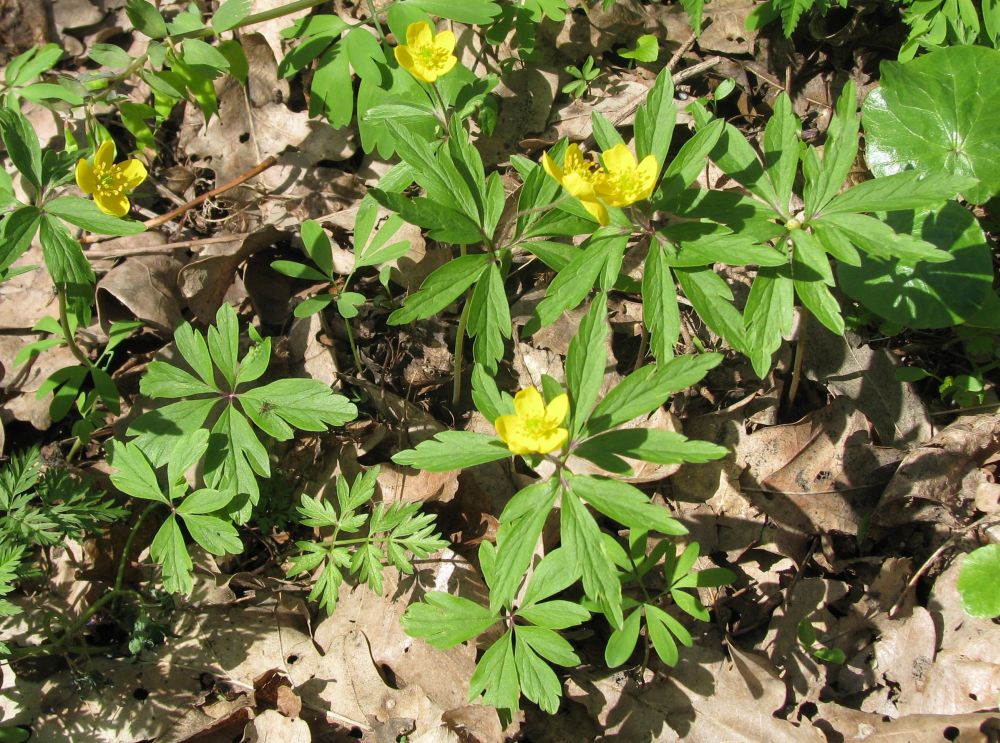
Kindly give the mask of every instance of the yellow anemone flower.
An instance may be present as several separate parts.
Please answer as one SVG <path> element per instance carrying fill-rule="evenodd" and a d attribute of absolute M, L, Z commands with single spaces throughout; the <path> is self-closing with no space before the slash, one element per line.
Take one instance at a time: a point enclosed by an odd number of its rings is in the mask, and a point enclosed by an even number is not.
<path fill-rule="evenodd" d="M 401 66 L 422 82 L 433 83 L 439 77 L 449 72 L 458 61 L 453 53 L 456 43 L 456 36 L 450 29 L 435 34 L 429 24 L 423 21 L 410 23 L 406 31 L 406 44 L 397 46 L 394 51 L 396 59 Z"/>
<path fill-rule="evenodd" d="M 636 157 L 626 145 L 620 143 L 602 154 L 603 167 L 602 176 L 595 184 L 595 189 L 599 197 L 610 206 L 622 207 L 647 199 L 652 195 L 659 169 L 659 165 L 653 155 L 647 155 L 641 162 L 637 162 Z"/>
<path fill-rule="evenodd" d="M 127 195 L 142 183 L 147 178 L 147 170 L 139 160 L 132 159 L 116 164 L 114 162 L 115 147 L 112 141 L 108 140 L 100 145 L 94 157 L 92 165 L 87 159 L 79 159 L 76 168 L 76 182 L 85 195 L 93 195 L 95 203 L 102 212 L 118 217 L 126 215 L 130 208 L 130 203 Z"/>
<path fill-rule="evenodd" d="M 575 143 L 568 146 L 562 168 L 557 164 L 547 152 L 543 154 L 542 165 L 546 173 L 558 182 L 573 196 L 578 199 L 587 211 L 602 225 L 608 224 L 608 216 L 606 208 L 596 199 L 595 181 L 599 174 L 594 172 L 597 164 L 584 158 L 579 146 Z"/>
<path fill-rule="evenodd" d="M 569 400 L 567 394 L 561 394 L 546 405 L 542 396 L 536 388 L 530 387 L 518 391 L 514 398 L 515 415 L 500 416 L 494 424 L 498 434 L 513 454 L 548 453 L 563 447 L 568 438 L 568 430 L 561 426 L 569 411 Z"/>
<path fill-rule="evenodd" d="M 547 152 L 543 154 L 541 163 L 546 173 L 556 180 L 573 196 L 579 200 L 584 207 L 602 226 L 608 224 L 609 218 L 606 205 L 618 207 L 626 206 L 648 198 L 652 195 L 659 169 L 659 165 L 653 155 L 648 155 L 639 163 L 627 145 L 619 144 L 602 153 L 603 166 L 584 158 L 577 144 L 571 144 L 567 149 L 564 165 L 560 168 Z"/>

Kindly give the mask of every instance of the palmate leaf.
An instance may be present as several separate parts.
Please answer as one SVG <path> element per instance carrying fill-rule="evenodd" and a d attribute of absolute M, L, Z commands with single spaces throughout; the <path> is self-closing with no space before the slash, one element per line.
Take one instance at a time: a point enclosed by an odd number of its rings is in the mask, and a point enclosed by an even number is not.
<path fill-rule="evenodd" d="M 423 639 L 435 647 L 445 649 L 449 648 L 478 636 L 499 621 L 500 617 L 484 607 L 468 599 L 442 592 L 428 592 L 420 602 L 412 604 L 406 611 L 401 620 L 402 628 L 411 636 Z"/>
<path fill-rule="evenodd" d="M 328 385 L 313 379 L 295 379 L 287 378 L 239 394 L 240 402 L 246 412 L 258 427 L 279 440 L 286 440 L 292 437 L 294 428 L 309 431 L 324 431 L 330 426 L 338 426 L 356 418 L 358 408 L 343 396 L 334 394 Z"/>
<path fill-rule="evenodd" d="M 165 590 L 172 593 L 188 594 L 192 590 L 193 584 L 191 576 L 193 565 L 175 515 L 171 513 L 157 532 L 150 546 L 150 556 L 162 567 L 162 581 Z"/>

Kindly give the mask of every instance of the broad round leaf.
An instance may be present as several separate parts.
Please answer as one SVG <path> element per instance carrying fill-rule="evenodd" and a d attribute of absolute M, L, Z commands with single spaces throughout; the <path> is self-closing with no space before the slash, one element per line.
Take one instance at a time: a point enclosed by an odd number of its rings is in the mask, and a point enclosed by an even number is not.
<path fill-rule="evenodd" d="M 962 194 L 971 202 L 982 203 L 1000 189 L 1000 128 L 996 122 L 995 102 L 1000 96 L 1000 51 L 978 46 L 955 46 L 936 51 L 906 63 L 884 62 L 881 67 L 881 85 L 869 94 L 863 105 L 862 116 L 866 139 L 868 165 L 878 177 L 913 169 L 922 172 L 973 176 L 981 183 Z"/>
<path fill-rule="evenodd" d="M 885 220 L 898 232 L 907 232 L 953 254 L 954 260 L 942 263 L 884 260 L 862 255 L 861 266 L 838 265 L 840 287 L 850 296 L 881 317 L 911 328 L 934 328 L 949 327 L 973 316 L 985 301 L 991 288 L 993 271 L 990 253 L 985 238 L 974 217 L 955 202 L 949 202 L 940 211 L 891 212 Z"/>
<path fill-rule="evenodd" d="M 967 555 L 962 565 L 957 583 L 957 587 L 961 597 L 963 609 L 972 616 L 989 618 L 1000 616 L 1000 545 L 992 544 L 980 548 Z"/>

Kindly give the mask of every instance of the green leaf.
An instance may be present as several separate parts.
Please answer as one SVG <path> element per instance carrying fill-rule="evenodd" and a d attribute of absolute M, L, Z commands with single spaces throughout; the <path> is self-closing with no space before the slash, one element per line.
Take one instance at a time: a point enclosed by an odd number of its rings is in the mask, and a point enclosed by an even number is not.
<path fill-rule="evenodd" d="M 815 179 L 812 188 L 807 188 L 804 194 L 807 212 L 811 215 L 818 213 L 839 193 L 857 157 L 859 121 L 857 114 L 857 96 L 854 82 L 849 80 L 845 85 L 837 102 L 835 112 L 826 133 L 822 165 Z"/>
<path fill-rule="evenodd" d="M 649 34 L 643 34 L 637 39 L 635 48 L 632 50 L 622 51 L 618 52 L 621 57 L 632 59 L 642 62 L 649 63 L 655 62 L 658 58 L 659 50 L 658 41 L 656 36 Z"/>
<path fill-rule="evenodd" d="M 594 109 L 591 114 L 593 134 L 595 140 L 599 148 L 604 151 L 612 149 L 614 146 L 625 143 L 623 139 L 614 126 L 603 114 Z"/>
<path fill-rule="evenodd" d="M 223 490 L 234 489 L 237 493 L 249 497 L 245 504 L 239 504 L 242 509 L 238 515 L 239 522 L 243 523 L 250 514 L 250 508 L 259 500 L 259 487 L 256 476 L 266 477 L 270 476 L 270 465 L 267 451 L 245 417 L 231 405 L 226 404 L 211 431 L 211 443 L 205 459 L 205 480 L 208 487 Z"/>
<path fill-rule="evenodd" d="M 11 87 L 21 86 L 35 79 L 42 73 L 51 69 L 59 60 L 63 54 L 63 50 L 60 45 L 51 43 L 40 47 L 32 48 L 10 61 L 5 71 L 5 79 Z"/>
<path fill-rule="evenodd" d="M 727 123 L 710 155 L 711 159 L 725 172 L 769 205 L 778 204 L 778 198 L 756 152 L 740 131 L 735 126 Z M 714 123 L 705 110 L 696 104 L 689 106 L 689 111 L 698 115 L 698 130 Z"/>
<path fill-rule="evenodd" d="M 451 0 L 405 0 L 404 5 L 420 9 L 430 15 L 468 24 L 483 25 L 489 24 L 501 11 L 500 6 L 491 0 L 464 0 L 460 3 L 456 3 Z"/>
<path fill-rule="evenodd" d="M 821 281 L 806 281 L 794 280 L 795 291 L 805 307 L 827 328 L 832 332 L 839 335 L 844 335 L 845 327 L 839 304 L 825 283 Z"/>
<path fill-rule="evenodd" d="M 973 178 L 937 173 L 927 173 L 910 170 L 865 181 L 837 196 L 823 209 L 823 213 L 897 211 L 932 207 L 953 199 L 959 192 L 973 187 L 977 184 Z"/>
<path fill-rule="evenodd" d="M 78 287 L 93 284 L 95 277 L 93 271 L 78 241 L 72 237 L 62 223 L 48 215 L 42 215 L 39 237 L 45 263 L 53 282 Z"/>
<path fill-rule="evenodd" d="M 426 594 L 422 601 L 411 605 L 406 611 L 400 621 L 405 632 L 411 636 L 423 639 L 434 647 L 446 649 L 471 639 L 483 633 L 499 620 L 490 610 L 468 599 L 443 592 L 433 591 Z"/>
<path fill-rule="evenodd" d="M 642 612 L 636 608 L 625 619 L 621 628 L 614 630 L 608 640 L 605 650 L 605 661 L 609 668 L 615 668 L 626 662 L 633 652 L 637 643 L 641 624 Z"/>
<path fill-rule="evenodd" d="M 676 432 L 656 429 L 634 428 L 632 429 L 620 429 L 600 434 L 586 441 L 574 450 L 574 455 L 587 457 L 590 452 L 608 452 L 631 458 L 659 464 L 702 463 L 725 457 L 727 449 L 705 441 L 691 440 L 685 436 Z"/>
<path fill-rule="evenodd" d="M 555 714 L 558 710 L 562 687 L 560 682 L 551 667 L 540 658 L 528 643 L 519 642 L 514 651 L 514 659 L 518 677 L 518 682 L 525 697 L 537 703 L 542 710 L 550 714 Z M 521 635 L 521 627 L 516 627 L 514 635 L 520 639 Z"/>
<path fill-rule="evenodd" d="M 511 453 L 505 444 L 497 437 L 462 431 L 442 431 L 429 440 L 422 442 L 415 448 L 396 453 L 391 459 L 395 463 L 433 472 L 442 472 L 465 468 L 510 457 Z"/>
<path fill-rule="evenodd" d="M 114 471 L 111 477 L 112 484 L 121 491 L 134 497 L 166 503 L 170 503 L 163 493 L 159 484 L 154 470 L 144 452 L 136 444 L 114 441 L 109 462 Z"/>
<path fill-rule="evenodd" d="M 512 497 L 501 515 L 496 539 L 497 549 L 490 586 L 490 609 L 497 614 L 504 605 L 509 607 L 528 570 L 543 527 L 558 494 L 558 490 L 552 481 L 535 482 L 524 488 Z"/>
<path fill-rule="evenodd" d="M 654 357 L 659 362 L 665 361 L 673 356 L 673 348 L 679 336 L 680 330 L 680 315 L 676 295 L 676 289 L 664 249 L 658 241 L 652 241 L 645 262 L 642 281 L 643 319 L 650 333 L 649 347 Z"/>
<path fill-rule="evenodd" d="M 538 328 L 546 327 L 556 320 L 563 312 L 577 307 L 583 300 L 593 287 L 607 260 L 608 254 L 617 246 L 627 244 L 628 235 L 623 235 L 610 228 L 603 228 L 593 234 L 584 244 L 583 249 L 551 282 L 542 301 L 537 306 L 535 316 Z"/>
<path fill-rule="evenodd" d="M 801 130 L 801 123 L 793 111 L 790 98 L 783 91 L 776 100 L 773 112 L 766 124 L 763 143 L 764 155 L 764 166 L 777 198 L 777 205 L 784 214 L 789 214 L 789 206 L 798 165 Z"/>
<path fill-rule="evenodd" d="M 215 325 L 208 327 L 208 346 L 211 357 L 216 367 L 222 374 L 232 389 L 235 384 L 238 354 L 239 334 L 239 322 L 233 307 L 227 303 L 223 303 L 217 312 Z"/>
<path fill-rule="evenodd" d="M 945 263 L 913 262 L 864 256 L 859 267 L 838 266 L 840 285 L 847 294 L 879 316 L 910 328 L 944 328 L 959 324 L 975 315 L 991 293 L 994 269 L 990 250 L 986 238 L 973 215 L 955 202 L 949 202 L 939 211 L 894 212 L 887 215 L 887 223 L 899 231 L 912 232 L 914 237 L 928 242 L 951 254 L 954 259 Z"/>
<path fill-rule="evenodd" d="M 687 533 L 687 529 L 669 515 L 669 511 L 665 507 L 651 503 L 648 497 L 635 487 L 621 481 L 603 478 L 577 475 L 568 477 L 570 491 L 606 516 L 633 529 L 654 530 L 671 535 L 682 535 Z"/>
<path fill-rule="evenodd" d="M 966 555 L 961 567 L 957 585 L 963 609 L 973 617 L 993 618 L 1000 615 L 1000 545 L 991 544 L 979 548 Z"/>
<path fill-rule="evenodd" d="M 39 142 L 34 129 L 24 116 L 18 110 L 0 110 L 0 135 L 10 160 L 25 179 L 37 189 L 42 189 L 42 157 Z"/>
<path fill-rule="evenodd" d="M 142 376 L 140 383 L 142 393 L 154 398 L 176 398 L 194 395 L 218 393 L 214 385 L 209 385 L 195 377 L 190 373 L 168 363 L 159 361 L 152 361 L 148 366 L 147 373 Z"/>
<path fill-rule="evenodd" d="M 38 230 L 42 215 L 37 208 L 30 206 L 22 206 L 10 213 L 0 224 L 0 277 L 4 271 L 27 251 Z"/>
<path fill-rule="evenodd" d="M 192 368 L 203 382 L 214 390 L 218 390 L 215 380 L 214 370 L 207 344 L 202 334 L 194 330 L 189 323 L 183 323 L 175 330 L 174 340 L 178 350 L 182 357 Z M 144 383 L 148 376 L 148 372 L 143 377 L 140 384 Z M 165 395 L 171 397 L 177 397 L 181 395 Z M 144 390 L 143 394 L 150 394 Z M 161 362 L 152 362 L 151 365 Z"/>
<path fill-rule="evenodd" d="M 249 348 L 246 354 L 239 364 L 235 383 L 237 387 L 259 379 L 265 372 L 269 366 L 271 354 L 271 338 L 266 338 L 262 342 L 256 343 Z"/>
<path fill-rule="evenodd" d="M 685 189 L 692 184 L 703 170 L 705 159 L 714 148 L 725 130 L 726 122 L 720 118 L 704 126 L 699 128 L 693 136 L 683 144 L 664 172 L 660 188 L 653 198 L 657 204 L 661 197 L 668 202 L 678 198 Z M 650 147 L 656 147 L 652 152 L 666 157 L 668 150 L 663 150 L 661 142 L 654 136 Z M 669 104 L 674 106 L 671 86 Z M 639 116 L 637 111 L 636 126 L 638 126 Z"/>
<path fill-rule="evenodd" d="M 216 70 L 229 71 L 229 61 L 218 49 L 199 39 L 190 38 L 183 41 L 183 56 L 186 63 L 193 66 L 204 66 Z"/>
<path fill-rule="evenodd" d="M 515 663 L 513 647 L 513 631 L 509 630 L 487 650 L 479 661 L 469 683 L 468 698 L 470 702 L 482 694 L 484 704 L 512 711 L 517 709 L 520 693 L 518 673 Z"/>
<path fill-rule="evenodd" d="M 161 466 L 167 463 L 180 437 L 201 427 L 221 401 L 217 398 L 202 399 L 182 400 L 148 412 L 135 419 L 129 427 L 128 434 L 136 437 L 133 442 L 142 448 L 154 466 Z"/>
<path fill-rule="evenodd" d="M 503 281 L 497 264 L 490 263 L 480 278 L 472 295 L 468 326 L 468 332 L 474 339 L 473 355 L 476 362 L 495 374 L 498 361 L 504 356 L 504 339 L 509 339 L 512 331 L 510 312 Z"/>
<path fill-rule="evenodd" d="M 232 524 L 217 517 L 206 515 L 197 515 L 177 510 L 193 539 L 209 553 L 214 555 L 237 554 L 243 552 L 243 546 L 236 529 Z"/>
<path fill-rule="evenodd" d="M 813 235 L 806 230 L 799 229 L 790 232 L 786 242 L 791 242 L 792 254 L 792 276 L 797 281 L 821 281 L 830 286 L 834 285 L 833 277 L 828 258 L 821 245 Z"/>
<path fill-rule="evenodd" d="M 908 230 L 900 233 L 881 220 L 871 216 L 849 213 L 826 215 L 814 225 L 831 226 L 872 257 L 887 259 L 896 258 L 909 262 L 922 261 L 941 263 L 952 260 L 952 255 L 928 242 L 912 236 Z"/>
<path fill-rule="evenodd" d="M 423 283 L 418 291 L 407 298 L 402 307 L 391 314 L 387 322 L 392 325 L 401 325 L 420 319 L 424 319 L 440 312 L 459 297 L 466 289 L 478 279 L 491 261 L 490 256 L 486 254 L 474 254 L 460 257 L 452 260 L 432 272 Z"/>
<path fill-rule="evenodd" d="M 670 616 L 656 606 L 646 604 L 646 619 L 647 629 L 654 648 L 660 659 L 668 666 L 675 666 L 679 658 L 677 646 L 671 633 L 667 627 L 666 618 Z"/>
<path fill-rule="evenodd" d="M 772 354 L 779 348 L 783 337 L 791 332 L 794 315 L 794 293 L 792 280 L 782 271 L 771 268 L 761 268 L 754 279 L 744 312 L 747 351 L 756 374 L 763 379 L 771 367 Z"/>
<path fill-rule="evenodd" d="M 92 200 L 69 195 L 59 197 L 47 202 L 44 207 L 45 211 L 62 219 L 96 234 L 113 235 L 131 235 L 143 232 L 147 229 L 143 223 L 134 221 L 124 220 L 101 212 Z"/>
<path fill-rule="evenodd" d="M 518 615 L 537 626 L 553 630 L 563 629 L 581 624 L 590 619 L 590 612 L 577 604 L 569 601 L 556 600 L 541 603 L 518 610 Z"/>
<path fill-rule="evenodd" d="M 745 331 L 741 315 L 732 304 L 732 293 L 724 280 L 710 268 L 676 268 L 674 274 L 686 297 L 690 300 L 698 315 L 710 329 L 729 343 L 735 350 L 742 351 L 746 346 Z"/>
<path fill-rule="evenodd" d="M 334 393 L 328 385 L 316 379 L 303 379 L 285 378 L 242 393 L 239 398 L 244 409 L 258 427 L 279 440 L 289 440 L 293 434 L 292 428 L 308 431 L 323 432 L 331 426 L 339 426 L 357 417 L 357 407 L 342 396 Z"/>
<path fill-rule="evenodd" d="M 163 589 L 171 593 L 189 594 L 193 587 L 191 576 L 193 565 L 175 515 L 171 513 L 157 532 L 150 546 L 150 555 L 162 568 Z"/>
<path fill-rule="evenodd" d="M 572 414 L 572 432 L 578 432 L 588 418 L 598 398 L 604 379 L 607 361 L 607 349 L 605 343 L 609 330 L 607 319 L 607 295 L 602 292 L 594 299 L 589 310 L 580 323 L 578 331 L 571 339 L 566 359 L 566 379 Z"/>
<path fill-rule="evenodd" d="M 133 25 L 136 29 L 152 39 L 161 39 L 167 35 L 167 28 L 166 23 L 157 8 L 145 0 L 126 0 L 126 14 Z"/>
<path fill-rule="evenodd" d="M 233 499 L 235 493 L 204 488 L 190 493 L 177 508 L 177 512 L 186 515 L 206 515 L 222 509 Z M 182 475 L 187 468 L 181 470 Z"/>
<path fill-rule="evenodd" d="M 884 62 L 881 67 L 881 85 L 869 94 L 863 105 L 867 163 L 876 176 L 885 176 L 908 170 L 915 170 L 921 173 L 971 176 L 981 183 L 963 190 L 963 196 L 975 204 L 981 203 L 1000 190 L 1000 130 L 992 113 L 994 103 L 1000 95 L 1000 51 L 979 46 L 953 46 L 929 53 L 906 63 Z"/>
<path fill-rule="evenodd" d="M 80 94 L 70 88 L 71 82 L 61 80 L 58 84 L 50 83 L 36 83 L 23 88 L 19 91 L 19 95 L 23 98 L 36 103 L 43 103 L 47 101 L 60 100 L 75 106 L 83 105 L 84 99 Z"/>
<path fill-rule="evenodd" d="M 313 220 L 305 220 L 301 225 L 300 229 L 301 237 L 305 251 L 310 258 L 320 270 L 321 278 L 331 279 L 333 274 L 332 255 L 332 245 L 327 235 L 319 223 Z"/>
<path fill-rule="evenodd" d="M 635 151 L 637 159 L 641 160 L 648 155 L 655 157 L 657 165 L 662 169 L 667 160 L 677 118 L 677 105 L 674 101 L 674 82 L 669 69 L 664 69 L 656 76 L 656 80 L 646 97 L 635 113 Z M 649 37 L 652 41 L 652 52 L 659 52 L 655 37 Z M 641 45 L 644 37 L 640 37 L 636 49 Z M 646 41 L 647 48 L 651 43 Z"/>
<path fill-rule="evenodd" d="M 622 626 L 621 587 L 614 566 L 608 554 L 597 523 L 572 490 L 567 490 L 562 493 L 561 526 L 562 545 L 571 561 L 580 566 L 585 594 L 598 604 L 612 626 L 616 628 Z"/>
<path fill-rule="evenodd" d="M 494 378 L 479 364 L 475 364 L 472 375 L 472 395 L 475 406 L 490 423 L 495 422 L 500 416 L 514 414 L 512 399 L 509 394 L 501 393 L 497 386 Z"/>
<path fill-rule="evenodd" d="M 225 0 L 212 17 L 211 23 L 213 29 L 216 33 L 220 33 L 230 30 L 239 24 L 249 14 L 251 7 L 251 0 Z"/>
<path fill-rule="evenodd" d="M 617 426 L 651 412 L 660 406 L 672 394 L 701 380 L 707 372 L 721 362 L 723 356 L 713 353 L 680 356 L 659 365 L 647 365 L 630 374 L 608 393 L 595 409 L 584 428 L 584 433 L 589 436 Z"/>
<path fill-rule="evenodd" d="M 546 554 L 536 567 L 529 580 L 528 585 L 521 602 L 520 609 L 532 606 L 564 590 L 577 581 L 580 573 L 578 566 L 574 564 L 569 553 L 560 547 Z"/>

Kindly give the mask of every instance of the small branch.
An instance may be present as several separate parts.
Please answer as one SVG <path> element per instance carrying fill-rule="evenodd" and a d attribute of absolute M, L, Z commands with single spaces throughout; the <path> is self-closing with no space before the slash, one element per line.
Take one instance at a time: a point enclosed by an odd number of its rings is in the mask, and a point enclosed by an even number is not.
<path fill-rule="evenodd" d="M 147 229 L 155 228 L 185 213 L 189 210 L 201 204 L 208 199 L 232 189 L 265 171 L 277 163 L 277 157 L 272 155 L 266 158 L 260 163 L 236 178 L 220 186 L 205 193 L 164 215 L 148 220 L 144 223 Z"/>
<path fill-rule="evenodd" d="M 666 69 L 672 72 L 683 56 L 685 54 L 692 48 L 696 40 L 694 33 L 692 32 L 670 59 L 666 65 Z"/>
<path fill-rule="evenodd" d="M 672 75 L 672 80 L 675 85 L 688 79 L 695 77 L 716 66 L 723 60 L 718 56 L 714 56 L 696 64 L 686 68 Z"/>
<path fill-rule="evenodd" d="M 119 250 L 95 249 L 87 251 L 87 257 L 92 258 L 114 258 L 153 254 L 170 251 L 238 240 L 246 238 L 251 233 L 234 233 L 232 234 L 173 242 L 157 245 L 142 246 L 133 248 L 127 248 Z"/>

